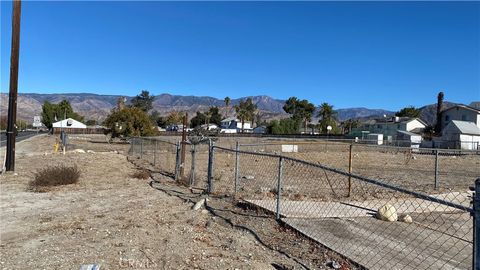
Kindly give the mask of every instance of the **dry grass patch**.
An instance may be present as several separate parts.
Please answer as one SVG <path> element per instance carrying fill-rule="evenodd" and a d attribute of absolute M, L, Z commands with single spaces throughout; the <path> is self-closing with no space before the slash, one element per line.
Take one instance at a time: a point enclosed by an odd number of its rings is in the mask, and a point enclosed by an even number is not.
<path fill-rule="evenodd" d="M 132 176 L 134 178 L 140 179 L 144 179 L 145 180 L 150 178 L 150 172 L 149 172 L 145 170 L 139 170 L 135 172 Z"/>
<path fill-rule="evenodd" d="M 29 182 L 29 190 L 36 192 L 43 192 L 48 191 L 48 188 L 56 186 L 73 184 L 78 182 L 81 174 L 80 170 L 75 166 L 58 165 L 54 166 L 50 166 L 44 169 L 37 171 L 34 175 L 34 180 Z"/>

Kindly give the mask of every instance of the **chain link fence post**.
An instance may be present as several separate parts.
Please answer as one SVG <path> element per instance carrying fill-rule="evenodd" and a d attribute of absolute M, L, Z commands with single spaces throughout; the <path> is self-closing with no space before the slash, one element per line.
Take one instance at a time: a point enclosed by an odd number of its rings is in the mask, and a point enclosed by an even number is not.
<path fill-rule="evenodd" d="M 480 270 L 480 178 L 477 178 L 475 182 L 475 188 L 473 196 L 473 243 L 472 270 Z"/>
<path fill-rule="evenodd" d="M 131 138 L 130 142 L 131 144 L 129 151 L 129 155 L 135 155 L 135 154 L 136 138 Z"/>
<path fill-rule="evenodd" d="M 214 189 L 213 183 L 214 163 L 214 141 L 213 143 L 210 139 L 209 144 L 209 151 L 208 168 L 207 183 L 208 181 L 207 192 L 208 194 L 212 193 Z"/>
<path fill-rule="evenodd" d="M 190 181 L 190 186 L 194 186 L 195 182 L 195 175 L 196 151 L 196 146 L 197 145 L 193 144 L 191 146 L 191 164 Z"/>
<path fill-rule="evenodd" d="M 281 215 L 280 212 L 281 211 L 280 207 L 281 193 L 282 187 L 283 161 L 283 157 L 279 157 L 278 173 L 277 184 L 277 192 L 276 211 L 276 219 L 279 220 L 280 220 Z"/>
<path fill-rule="evenodd" d="M 352 142 L 349 146 L 349 166 L 348 171 L 350 175 L 352 172 L 352 161 L 353 155 L 352 157 L 353 148 L 353 144 Z M 351 176 L 349 176 L 348 179 L 348 197 L 352 196 L 351 195 L 352 186 L 351 183 Z"/>
<path fill-rule="evenodd" d="M 154 168 L 156 165 L 157 153 L 156 155 L 158 148 L 158 142 L 159 141 L 155 140 L 154 156 L 153 164 Z"/>
<path fill-rule="evenodd" d="M 234 194 L 238 193 L 237 192 L 238 187 L 239 171 L 239 143 L 240 142 L 236 141 L 235 162 L 235 171 L 234 188 Z"/>
<path fill-rule="evenodd" d="M 180 153 L 181 151 L 180 146 L 180 142 L 177 142 L 176 145 L 176 152 L 175 169 L 175 181 L 178 181 L 180 170 Z"/>
<path fill-rule="evenodd" d="M 438 169 L 439 164 L 438 161 L 439 163 L 438 157 L 439 159 L 439 153 L 438 149 L 435 149 L 435 170 L 434 185 L 434 189 L 437 190 L 438 188 L 438 170 L 439 168 Z"/>

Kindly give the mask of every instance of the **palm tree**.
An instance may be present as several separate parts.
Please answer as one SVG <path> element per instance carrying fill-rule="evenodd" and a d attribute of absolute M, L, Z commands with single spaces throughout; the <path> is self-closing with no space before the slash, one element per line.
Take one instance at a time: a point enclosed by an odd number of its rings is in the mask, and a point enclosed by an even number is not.
<path fill-rule="evenodd" d="M 326 130 L 327 126 L 333 124 L 334 124 L 335 119 L 335 115 L 336 113 L 333 108 L 333 105 L 327 104 L 329 103 L 323 102 L 319 107 L 318 117 L 320 117 L 320 126 L 321 130 Z"/>
<path fill-rule="evenodd" d="M 352 128 L 357 128 L 359 124 L 359 121 L 357 120 L 349 119 L 345 121 L 343 125 L 343 133 L 346 134 L 351 132 Z"/>
<path fill-rule="evenodd" d="M 224 98 L 224 102 L 226 106 L 226 114 L 225 116 L 227 119 L 228 115 L 228 111 L 231 100 L 230 97 L 229 98 L 228 96 Z"/>
<path fill-rule="evenodd" d="M 443 92 L 439 92 L 437 98 L 437 107 L 436 118 L 435 133 L 439 134 L 441 130 L 441 113 L 443 105 L 444 95 L 444 93 Z"/>
<path fill-rule="evenodd" d="M 252 121 L 254 118 L 257 107 L 254 103 L 253 105 L 253 100 L 250 98 L 248 98 L 244 101 L 240 101 L 239 105 L 236 105 L 235 108 L 237 115 L 237 117 L 241 120 L 242 128 L 242 134 L 244 131 L 244 123 L 247 121 Z"/>

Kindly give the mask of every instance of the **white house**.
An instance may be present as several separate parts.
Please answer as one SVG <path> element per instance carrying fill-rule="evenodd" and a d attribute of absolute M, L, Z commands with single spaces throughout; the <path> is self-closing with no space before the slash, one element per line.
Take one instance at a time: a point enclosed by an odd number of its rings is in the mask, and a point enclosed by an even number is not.
<path fill-rule="evenodd" d="M 462 149 L 467 150 L 476 150 L 480 149 L 480 127 L 473 122 L 461 121 L 455 120 L 451 120 L 445 127 L 442 131 L 442 138 L 441 136 L 442 143 L 441 147 L 450 148 Z"/>
<path fill-rule="evenodd" d="M 52 124 L 53 132 L 55 135 L 63 130 L 67 132 L 68 133 L 83 133 L 87 129 L 86 125 L 76 120 L 71 118 L 69 118 L 56 122 Z"/>
<path fill-rule="evenodd" d="M 242 129 L 242 125 L 241 121 L 237 118 L 233 117 L 228 117 L 230 118 L 223 119 L 221 122 L 221 132 L 224 133 L 232 133 L 240 132 Z M 243 128 L 245 132 L 250 132 L 252 128 L 251 127 L 251 123 L 249 122 L 244 122 Z M 233 130 L 237 131 L 233 132 Z"/>
<path fill-rule="evenodd" d="M 54 128 L 64 128 L 71 129 L 75 128 L 80 129 L 86 129 L 87 127 L 86 125 L 76 120 L 71 118 L 69 118 L 53 123 L 52 126 Z"/>
<path fill-rule="evenodd" d="M 462 105 L 457 105 L 442 111 L 441 116 L 441 128 L 442 130 L 453 120 L 465 121 L 472 122 L 480 128 L 480 110 L 468 106 Z"/>

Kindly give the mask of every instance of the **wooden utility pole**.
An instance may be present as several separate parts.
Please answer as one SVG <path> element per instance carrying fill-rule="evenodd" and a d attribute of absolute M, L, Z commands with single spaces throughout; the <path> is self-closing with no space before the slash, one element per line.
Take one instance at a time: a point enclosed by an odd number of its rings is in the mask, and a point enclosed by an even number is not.
<path fill-rule="evenodd" d="M 18 82 L 19 49 L 20 37 L 20 28 L 21 6 L 21 0 L 15 0 L 13 3 L 12 32 L 11 54 L 10 65 L 10 76 L 9 97 L 7 130 L 6 161 L 6 171 L 14 171 L 15 163 L 15 149 L 16 129 L 15 125 L 16 119 L 17 104 Z"/>

